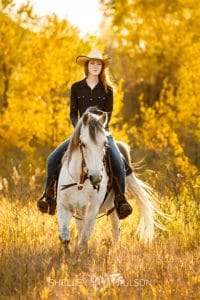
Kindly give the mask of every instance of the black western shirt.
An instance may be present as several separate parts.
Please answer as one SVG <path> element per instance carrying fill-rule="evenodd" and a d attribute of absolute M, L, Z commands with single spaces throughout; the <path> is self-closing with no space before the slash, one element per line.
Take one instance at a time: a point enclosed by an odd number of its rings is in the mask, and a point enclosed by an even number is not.
<path fill-rule="evenodd" d="M 82 80 L 74 83 L 71 88 L 70 117 L 72 123 L 74 127 L 75 127 L 79 117 L 81 117 L 84 112 L 90 107 L 95 106 L 99 109 L 108 113 L 108 122 L 106 128 L 107 129 L 108 129 L 108 125 L 111 118 L 111 116 L 113 108 L 113 92 L 112 88 L 108 87 L 107 93 L 105 90 L 103 83 L 99 80 L 98 84 L 92 89 L 87 85 L 86 78 Z"/>

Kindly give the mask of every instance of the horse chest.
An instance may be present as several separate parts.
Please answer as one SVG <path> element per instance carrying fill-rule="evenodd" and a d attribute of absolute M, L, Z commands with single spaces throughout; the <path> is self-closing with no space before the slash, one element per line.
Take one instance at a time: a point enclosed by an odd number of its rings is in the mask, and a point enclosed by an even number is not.
<path fill-rule="evenodd" d="M 70 207 L 71 209 L 76 210 L 83 209 L 87 206 L 89 202 L 92 202 L 95 207 L 95 205 L 100 206 L 104 198 L 106 191 L 106 186 L 104 182 L 103 185 L 100 189 L 99 191 L 98 191 L 92 187 L 90 182 L 88 179 L 84 184 L 82 189 L 80 191 L 77 186 L 73 187 L 70 188 L 62 192 L 60 199 L 63 202 L 64 206 Z"/>

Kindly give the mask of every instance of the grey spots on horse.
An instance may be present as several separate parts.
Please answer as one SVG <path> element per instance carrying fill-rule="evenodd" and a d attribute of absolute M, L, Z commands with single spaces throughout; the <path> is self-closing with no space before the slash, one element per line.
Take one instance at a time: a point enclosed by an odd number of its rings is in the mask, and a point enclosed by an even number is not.
<path fill-rule="evenodd" d="M 60 237 L 62 241 L 70 241 L 70 234 L 68 229 L 66 225 L 63 225 L 62 229 L 61 227 Z"/>

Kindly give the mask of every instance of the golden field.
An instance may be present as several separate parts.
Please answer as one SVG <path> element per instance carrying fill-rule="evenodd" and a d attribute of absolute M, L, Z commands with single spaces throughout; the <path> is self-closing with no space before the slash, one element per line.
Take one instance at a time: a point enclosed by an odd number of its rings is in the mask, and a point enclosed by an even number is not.
<path fill-rule="evenodd" d="M 199 277 L 199 266 L 198 262 L 200 254 L 198 246 L 199 241 L 198 224 L 193 215 L 189 223 L 184 223 L 184 214 L 197 212 L 193 206 L 192 200 L 185 196 L 184 201 L 177 214 L 175 205 L 168 199 L 168 211 L 172 216 L 172 221 L 166 221 L 166 231 L 162 232 L 157 230 L 153 244 L 149 246 L 138 242 L 135 233 L 138 217 L 138 212 L 134 200 L 132 202 L 134 209 L 133 215 L 121 222 L 121 239 L 119 244 L 115 249 L 112 245 L 109 220 L 105 217 L 97 220 L 90 242 L 89 254 L 78 259 L 73 255 L 76 239 L 76 230 L 73 220 L 70 225 L 72 234 L 71 247 L 71 256 L 66 258 L 58 238 L 57 216 L 44 215 L 37 211 L 36 204 L 36 199 L 32 199 L 20 189 L 21 185 L 18 181 L 18 198 L 21 194 L 20 201 L 14 198 L 12 194 L 4 193 L 1 198 L 0 225 L 0 291 L 1 299 L 198 299 Z M 165 205 L 161 202 L 164 211 Z M 189 205 L 186 201 L 191 201 Z"/>

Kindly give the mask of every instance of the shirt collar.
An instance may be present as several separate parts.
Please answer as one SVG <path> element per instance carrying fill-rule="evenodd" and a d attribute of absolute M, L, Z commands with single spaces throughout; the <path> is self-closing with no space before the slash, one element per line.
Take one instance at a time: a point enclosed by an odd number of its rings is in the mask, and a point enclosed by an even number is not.
<path fill-rule="evenodd" d="M 87 77 L 85 77 L 82 81 L 82 86 L 89 87 L 86 81 Z M 96 84 L 95 88 L 100 87 L 104 87 L 102 82 L 99 78 L 99 81 L 97 85 Z"/>
<path fill-rule="evenodd" d="M 83 88 L 84 86 L 87 87 L 88 86 L 86 80 L 86 76 L 82 81 L 82 83 L 81 81 Z"/>

